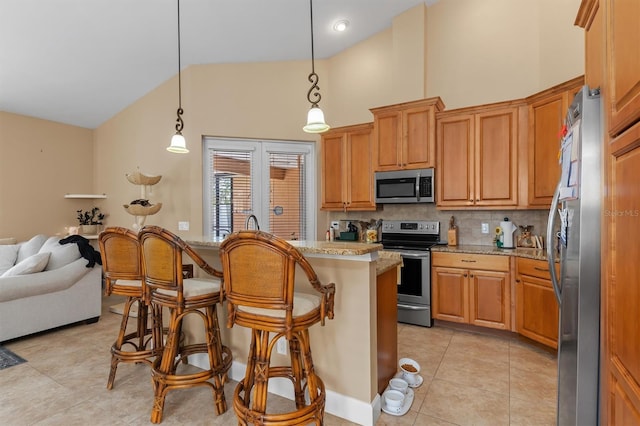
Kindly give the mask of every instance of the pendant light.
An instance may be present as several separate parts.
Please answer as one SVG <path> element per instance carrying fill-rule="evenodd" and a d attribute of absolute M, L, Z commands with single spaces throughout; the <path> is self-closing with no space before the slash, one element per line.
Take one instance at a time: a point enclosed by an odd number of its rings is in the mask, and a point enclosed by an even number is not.
<path fill-rule="evenodd" d="M 182 118 L 183 110 L 181 104 L 181 51 L 180 28 L 180 0 L 177 0 L 178 33 L 178 77 L 179 99 L 179 106 L 177 110 L 177 123 L 175 126 L 176 132 L 172 137 L 170 146 L 166 148 L 168 152 L 177 153 L 188 153 L 189 151 L 186 147 L 186 142 L 182 132 L 184 125 Z"/>
<path fill-rule="evenodd" d="M 314 55 L 313 28 L 313 9 L 312 0 L 310 0 L 311 35 L 312 72 L 309 74 L 308 79 L 312 84 L 312 85 L 308 92 L 307 97 L 308 101 L 311 103 L 311 107 L 308 113 L 307 123 L 303 128 L 304 131 L 308 133 L 321 133 L 329 130 L 330 126 L 325 123 L 324 115 L 318 104 L 321 100 L 321 96 L 319 92 L 319 86 L 317 85 L 319 78 L 315 72 Z"/>

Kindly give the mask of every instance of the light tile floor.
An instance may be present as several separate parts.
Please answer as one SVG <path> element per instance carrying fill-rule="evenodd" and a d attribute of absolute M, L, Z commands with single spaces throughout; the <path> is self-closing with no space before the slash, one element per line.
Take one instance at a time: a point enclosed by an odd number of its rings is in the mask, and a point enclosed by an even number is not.
<path fill-rule="evenodd" d="M 424 382 L 415 392 L 415 399 L 409 412 L 403 416 L 393 416 L 383 413 L 375 425 L 555 425 L 556 365 L 555 355 L 514 337 L 495 336 L 456 330 L 439 326 L 427 328 L 399 324 L 399 356 L 416 359 L 421 365 Z M 113 297 L 103 302 L 103 315 L 97 324 L 70 327 L 6 343 L 7 347 L 29 362 L 0 371 L 0 425 L 148 425 L 153 398 L 147 366 L 124 364 L 119 366 L 113 391 L 106 390 L 109 362 L 109 349 L 119 327 L 120 316 L 109 312 L 107 307 L 120 301 Z M 236 382 L 232 381 L 225 386 L 229 410 L 219 417 L 215 413 L 211 392 L 206 387 L 169 392 L 166 402 L 162 425 L 237 425 L 231 402 Z M 354 424 L 326 413 L 325 422 L 326 426 L 345 426 Z M 275 396 L 269 403 L 273 410 L 283 409 L 291 401 Z"/>

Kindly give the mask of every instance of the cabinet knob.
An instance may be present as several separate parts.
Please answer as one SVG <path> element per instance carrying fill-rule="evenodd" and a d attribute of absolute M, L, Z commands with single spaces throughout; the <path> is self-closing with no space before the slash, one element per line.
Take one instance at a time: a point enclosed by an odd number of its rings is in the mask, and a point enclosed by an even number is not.
<path fill-rule="evenodd" d="M 467 274 L 466 273 L 463 275 L 466 279 L 467 278 Z"/>

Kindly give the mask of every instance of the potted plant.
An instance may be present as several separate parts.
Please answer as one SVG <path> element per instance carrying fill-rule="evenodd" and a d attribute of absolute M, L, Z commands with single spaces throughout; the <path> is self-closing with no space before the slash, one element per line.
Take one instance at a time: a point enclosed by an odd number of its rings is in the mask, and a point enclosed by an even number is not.
<path fill-rule="evenodd" d="M 98 225 L 102 225 L 105 215 L 101 213 L 99 207 L 94 207 L 89 211 L 77 210 L 77 216 L 78 222 L 80 226 L 80 233 L 85 234 L 94 235 L 98 233 Z"/>

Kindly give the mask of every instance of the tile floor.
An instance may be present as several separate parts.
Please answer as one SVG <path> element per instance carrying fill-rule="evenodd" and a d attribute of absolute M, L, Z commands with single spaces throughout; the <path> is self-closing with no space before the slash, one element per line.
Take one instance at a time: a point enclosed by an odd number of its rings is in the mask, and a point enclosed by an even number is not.
<path fill-rule="evenodd" d="M 553 354 L 513 337 L 502 337 L 462 331 L 441 327 L 425 328 L 399 324 L 399 355 L 414 358 L 422 367 L 423 385 L 416 389 L 414 402 L 408 414 L 399 417 L 382 413 L 376 425 L 555 425 L 556 362 Z M 103 316 L 97 324 L 76 326 L 6 343 L 7 347 L 29 361 L 0 371 L 0 425 L 148 425 L 152 399 L 148 367 L 141 365 L 120 364 L 113 391 L 106 390 L 109 362 L 109 349 L 119 325 L 120 317 L 107 311 L 109 306 L 120 301 L 112 297 L 103 303 Z M 219 417 L 215 414 L 211 392 L 204 388 L 170 392 L 165 405 L 163 425 L 237 425 L 230 403 L 236 383 L 232 381 L 225 386 L 229 410 Z M 353 424 L 327 413 L 325 420 L 326 426 L 345 426 Z M 275 396 L 270 403 L 274 409 L 289 404 L 288 400 Z"/>

